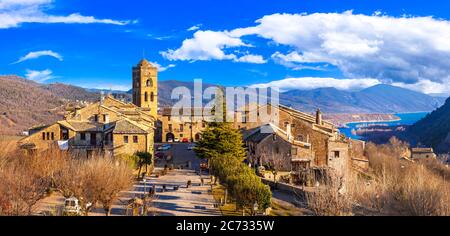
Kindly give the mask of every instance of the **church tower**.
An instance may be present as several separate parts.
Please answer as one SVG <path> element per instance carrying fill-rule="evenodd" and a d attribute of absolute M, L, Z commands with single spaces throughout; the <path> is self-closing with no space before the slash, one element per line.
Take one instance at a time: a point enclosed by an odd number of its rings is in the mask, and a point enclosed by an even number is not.
<path fill-rule="evenodd" d="M 146 59 L 142 59 L 139 64 L 133 67 L 133 76 L 132 74 L 133 82 L 133 103 L 137 106 L 149 111 L 150 115 L 157 118 L 158 101 L 158 71 L 157 67 L 149 63 Z"/>

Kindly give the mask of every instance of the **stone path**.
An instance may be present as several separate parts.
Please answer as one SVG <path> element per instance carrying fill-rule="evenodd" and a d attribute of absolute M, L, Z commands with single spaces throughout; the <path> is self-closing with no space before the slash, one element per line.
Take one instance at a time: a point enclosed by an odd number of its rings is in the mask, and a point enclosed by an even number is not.
<path fill-rule="evenodd" d="M 202 185 L 200 176 L 194 170 L 171 170 L 166 176 L 162 176 L 158 178 L 153 177 L 147 178 L 147 190 L 148 192 L 151 186 L 156 186 L 156 198 L 153 202 L 152 207 L 148 210 L 152 213 L 157 215 L 172 216 L 216 216 L 221 214 L 218 209 L 214 207 L 215 201 L 211 193 L 210 194 L 209 176 L 203 175 L 204 181 L 204 185 Z M 190 179 L 193 185 L 187 189 L 187 183 Z M 163 192 L 163 185 L 165 185 L 167 190 Z M 178 190 L 174 190 L 175 185 L 179 187 Z"/>
<path fill-rule="evenodd" d="M 203 175 L 205 185 L 201 186 L 201 177 L 193 170 L 171 170 L 167 175 L 157 178 L 153 175 L 146 178 L 146 184 L 142 181 L 135 183 L 132 190 L 128 191 L 123 191 L 120 195 L 119 200 L 115 202 L 111 211 L 111 216 L 123 216 L 127 214 L 126 211 L 127 202 L 134 197 L 142 197 L 145 192 L 149 193 L 151 186 L 156 186 L 156 193 L 155 198 L 149 205 L 149 215 L 162 216 L 216 216 L 220 215 L 220 211 L 214 207 L 215 202 L 213 196 L 209 191 L 210 187 L 209 183 L 210 177 L 206 175 Z M 47 212 L 61 212 L 64 204 L 64 199 L 58 192 L 41 201 L 36 208 L 36 213 Z M 91 216 L 105 216 L 104 210 L 98 207 L 89 214 Z M 192 181 L 192 186 L 186 189 L 186 187 L 188 179 Z M 163 192 L 163 185 L 166 185 L 166 191 Z M 156 173 L 162 170 L 157 168 L 154 173 Z M 174 190 L 174 186 L 179 186 L 178 190 Z"/>

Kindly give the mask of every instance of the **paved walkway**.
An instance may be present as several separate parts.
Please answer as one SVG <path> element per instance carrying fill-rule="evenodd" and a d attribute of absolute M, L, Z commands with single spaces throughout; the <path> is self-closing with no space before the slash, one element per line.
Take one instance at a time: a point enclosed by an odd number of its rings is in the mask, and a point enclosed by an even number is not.
<path fill-rule="evenodd" d="M 153 176 L 147 179 L 147 190 L 148 192 L 151 186 L 156 186 L 156 198 L 153 202 L 152 206 L 149 210 L 151 214 L 170 216 L 216 216 L 221 214 L 218 209 L 214 207 L 215 201 L 210 191 L 210 184 L 209 186 L 210 177 L 205 175 L 201 176 L 204 180 L 204 185 L 202 185 L 200 176 L 194 170 L 172 170 L 167 175 L 157 178 Z M 190 179 L 193 185 L 187 189 L 187 183 Z M 164 184 L 166 187 L 166 191 L 162 192 Z M 175 185 L 179 187 L 178 190 L 174 190 Z M 162 169 L 156 169 L 156 173 Z"/>

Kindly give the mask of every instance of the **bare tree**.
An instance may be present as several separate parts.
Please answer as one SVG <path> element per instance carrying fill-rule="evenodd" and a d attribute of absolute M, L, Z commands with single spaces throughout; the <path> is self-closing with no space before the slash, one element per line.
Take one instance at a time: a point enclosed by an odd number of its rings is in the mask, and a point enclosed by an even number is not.
<path fill-rule="evenodd" d="M 105 212 L 106 216 L 109 216 L 111 211 L 112 205 L 117 199 L 121 191 L 131 188 L 133 185 L 133 173 L 123 161 L 111 159 L 99 159 L 95 164 L 98 174 L 96 177 L 96 183 L 98 186 L 98 190 L 97 194 L 99 202 L 101 203 Z"/>
<path fill-rule="evenodd" d="M 31 215 L 34 207 L 40 200 L 46 197 L 51 184 L 51 177 L 44 171 L 43 166 L 34 156 L 18 152 L 15 152 L 16 155 L 16 159 L 9 161 L 7 165 L 2 168 L 0 172 L 2 183 L 0 187 L 3 201 L 3 214 L 16 215 Z M 7 205 L 9 209 L 5 209 Z"/>

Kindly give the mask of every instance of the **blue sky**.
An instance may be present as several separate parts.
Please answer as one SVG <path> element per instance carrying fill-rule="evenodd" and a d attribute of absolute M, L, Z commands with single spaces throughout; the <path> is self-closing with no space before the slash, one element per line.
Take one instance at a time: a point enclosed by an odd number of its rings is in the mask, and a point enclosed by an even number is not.
<path fill-rule="evenodd" d="M 183 0 L 149 1 L 138 0 L 118 1 L 95 0 L 83 1 L 57 0 L 0 0 L 0 74 L 16 74 L 43 83 L 61 82 L 92 88 L 127 89 L 131 87 L 131 67 L 141 59 L 144 53 L 146 58 L 160 67 L 159 80 L 176 80 L 189 81 L 201 77 L 205 82 L 232 85 L 276 86 L 284 89 L 307 89 L 321 87 L 334 87 L 345 90 L 355 90 L 381 83 L 391 84 L 427 93 L 450 93 L 450 3 L 443 1 L 325 0 L 243 0 L 237 1 Z"/>

